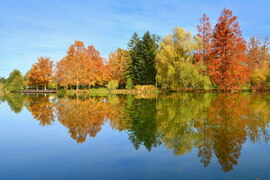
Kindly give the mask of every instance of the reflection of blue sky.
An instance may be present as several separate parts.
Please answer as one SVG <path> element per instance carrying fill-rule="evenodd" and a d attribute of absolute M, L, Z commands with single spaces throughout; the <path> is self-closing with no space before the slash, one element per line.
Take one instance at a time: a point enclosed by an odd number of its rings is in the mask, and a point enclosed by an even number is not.
<path fill-rule="evenodd" d="M 110 128 L 108 124 L 104 125 L 95 138 L 88 137 L 85 143 L 79 144 L 69 136 L 68 131 L 64 126 L 57 122 L 49 126 L 41 127 L 26 108 L 19 114 L 14 114 L 5 102 L 0 105 L 0 112 L 1 116 L 0 123 L 0 179 L 101 179 L 142 179 L 140 177 L 147 179 L 255 179 L 259 177 L 262 179 L 270 179 L 269 168 L 270 164 L 269 145 L 257 143 L 253 144 L 247 141 L 243 146 L 239 160 L 233 171 L 226 173 L 223 172 L 214 155 L 209 166 L 205 169 L 197 156 L 197 148 L 187 154 L 179 156 L 175 156 L 172 151 L 167 149 L 162 146 L 155 148 L 149 153 L 146 149 L 142 147 L 137 151 L 134 149 L 125 132 L 119 132 Z"/>
<path fill-rule="evenodd" d="M 63 57 L 69 45 L 76 40 L 81 40 L 88 44 L 94 44 L 104 57 L 119 47 L 125 48 L 128 41 L 133 32 L 143 33 L 147 30 L 162 36 L 170 32 L 174 26 L 183 27 L 196 34 L 196 27 L 198 20 L 204 12 L 208 14 L 214 24 L 219 15 L 221 10 L 225 7 L 232 9 L 234 14 L 238 16 L 245 37 L 252 35 L 266 35 L 270 28 L 269 26 L 270 22 L 269 14 L 270 4 L 269 0 L 259 0 L 255 1 L 249 0 L 199 0 L 195 1 L 183 0 L 150 0 L 146 1 L 142 0 L 131 1 L 121 0 L 80 1 L 60 0 L 55 1 L 51 0 L 45 1 L 23 0 L 1 0 L 0 5 L 0 76 L 7 76 L 15 67 L 25 73 L 36 60 L 38 56 L 48 56 L 57 61 Z"/>

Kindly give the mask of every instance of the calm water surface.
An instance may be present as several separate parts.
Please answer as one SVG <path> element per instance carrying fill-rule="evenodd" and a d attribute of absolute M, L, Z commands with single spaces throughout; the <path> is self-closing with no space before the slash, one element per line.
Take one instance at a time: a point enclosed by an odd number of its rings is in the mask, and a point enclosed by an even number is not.
<path fill-rule="evenodd" d="M 269 139 L 270 107 L 270 93 L 251 94 L 247 93 L 233 94 L 187 93 L 163 95 L 137 95 L 93 97 L 84 96 L 76 97 L 58 97 L 54 95 L 32 95 L 10 94 L 0 95 L 0 179 L 117 179 L 253 179 L 270 179 L 270 147 L 268 143 Z"/>

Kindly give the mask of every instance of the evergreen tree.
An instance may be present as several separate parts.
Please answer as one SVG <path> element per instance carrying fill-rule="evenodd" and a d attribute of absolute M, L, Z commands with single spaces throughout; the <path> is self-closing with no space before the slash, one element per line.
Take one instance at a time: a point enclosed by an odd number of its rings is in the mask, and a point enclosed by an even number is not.
<path fill-rule="evenodd" d="M 130 59 L 131 61 L 130 66 L 127 71 L 127 76 L 133 80 L 135 84 L 136 82 L 137 84 L 137 80 L 138 80 L 140 75 L 139 74 L 138 66 L 139 56 L 138 58 L 139 50 L 139 45 L 140 39 L 137 33 L 134 33 L 128 44 L 128 48 L 130 55 Z"/>
<path fill-rule="evenodd" d="M 147 31 L 142 38 L 139 38 L 138 34 L 134 33 L 129 43 L 128 44 L 128 48 L 130 53 L 131 59 L 131 65 L 129 69 L 130 78 L 132 78 L 135 84 L 142 84 L 140 85 L 149 84 L 155 84 L 156 69 L 155 68 L 155 59 L 156 53 L 158 46 L 159 37 L 155 35 L 151 35 L 149 31 Z"/>
<path fill-rule="evenodd" d="M 156 76 L 155 61 L 156 53 L 158 46 L 159 37 L 153 34 L 152 36 L 149 32 L 150 31 L 147 31 L 142 38 L 140 45 L 140 57 L 141 57 L 139 62 L 142 70 L 141 75 L 142 73 L 142 83 L 145 84 L 155 84 L 156 82 L 155 78 Z"/>

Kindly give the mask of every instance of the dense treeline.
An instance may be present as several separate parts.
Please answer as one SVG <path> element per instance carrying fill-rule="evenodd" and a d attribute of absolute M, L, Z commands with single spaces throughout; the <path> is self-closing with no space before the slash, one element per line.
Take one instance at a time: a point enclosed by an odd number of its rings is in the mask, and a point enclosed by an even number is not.
<path fill-rule="evenodd" d="M 141 38 L 136 32 L 128 43 L 127 49 L 119 49 L 111 53 L 107 59 L 101 57 L 99 52 L 93 45 L 85 46 L 83 42 L 77 41 L 70 46 L 65 57 L 53 65 L 53 61 L 46 57 L 40 57 L 24 77 L 20 72 L 16 70 L 10 74 L 10 78 L 1 80 L 0 89 L 5 89 L 9 91 L 17 91 L 24 87 L 29 88 L 43 88 L 88 89 L 92 88 L 107 87 L 110 89 L 123 88 L 132 89 L 134 85 L 155 85 L 163 89 L 176 90 L 202 89 L 207 90 L 214 89 L 218 90 L 251 89 L 259 89 L 263 90 L 269 88 L 269 67 L 270 57 L 269 48 L 270 42 L 267 36 L 263 40 L 259 37 L 252 36 L 248 42 L 243 38 L 237 18 L 229 9 L 224 9 L 221 14 L 216 25 L 212 28 L 209 18 L 204 14 L 197 27 L 198 31 L 198 35 L 193 35 L 182 28 L 175 27 L 173 32 L 162 38 L 147 31 Z"/>

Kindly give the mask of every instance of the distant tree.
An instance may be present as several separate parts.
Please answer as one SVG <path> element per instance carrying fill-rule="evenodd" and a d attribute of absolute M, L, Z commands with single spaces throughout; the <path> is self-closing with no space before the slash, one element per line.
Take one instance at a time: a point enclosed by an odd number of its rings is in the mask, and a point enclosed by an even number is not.
<path fill-rule="evenodd" d="M 13 70 L 15 71 L 11 72 L 7 80 L 6 81 L 5 85 L 7 90 L 10 91 L 15 91 L 22 90 L 23 88 L 23 78 L 22 73 L 18 70 Z"/>
<path fill-rule="evenodd" d="M 28 74 L 29 83 L 33 86 L 44 87 L 45 91 L 49 83 L 52 79 L 53 69 L 53 61 L 49 60 L 51 59 L 47 57 L 39 57 L 38 60 L 38 62 L 33 65 Z"/>
<path fill-rule="evenodd" d="M 211 54 L 208 66 L 209 74 L 213 83 L 221 89 L 224 90 L 236 89 L 246 85 L 249 80 L 248 76 L 249 72 L 247 65 L 248 60 L 245 55 L 246 47 L 246 42 L 242 36 L 239 24 L 237 21 L 237 17 L 232 15 L 232 11 L 228 9 L 224 9 L 221 14 L 215 27 L 213 33 L 213 37 L 212 41 L 213 45 Z"/>

